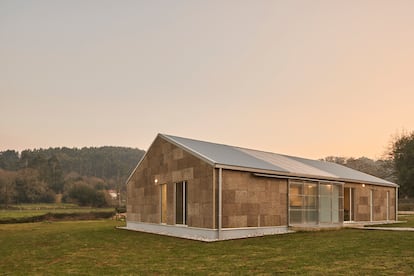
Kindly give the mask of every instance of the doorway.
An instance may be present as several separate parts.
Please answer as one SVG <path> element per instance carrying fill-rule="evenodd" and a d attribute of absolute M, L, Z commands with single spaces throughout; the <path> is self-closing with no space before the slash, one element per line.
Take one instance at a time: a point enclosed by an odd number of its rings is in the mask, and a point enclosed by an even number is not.
<path fill-rule="evenodd" d="M 160 219 L 162 224 L 166 224 L 167 222 L 167 184 L 162 184 L 161 186 L 160 184 L 161 192 L 161 217 Z"/>
<path fill-rule="evenodd" d="M 355 199 L 355 190 L 354 188 L 346 187 L 344 189 L 344 222 L 350 222 L 355 221 L 355 203 L 354 205 Z"/>

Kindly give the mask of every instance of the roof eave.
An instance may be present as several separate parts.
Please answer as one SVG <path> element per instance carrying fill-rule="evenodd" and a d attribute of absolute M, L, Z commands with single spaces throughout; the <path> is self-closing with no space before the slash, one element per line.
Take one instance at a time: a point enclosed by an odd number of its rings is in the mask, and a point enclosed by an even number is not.
<path fill-rule="evenodd" d="M 312 179 L 328 180 L 329 181 L 340 182 L 357 183 L 362 184 L 375 185 L 391 187 L 398 187 L 398 185 L 392 182 L 386 183 L 375 182 L 343 178 L 339 178 L 326 176 L 314 175 L 305 174 L 301 174 L 286 172 L 282 172 L 278 171 L 270 170 L 259 169 L 246 167 L 221 164 L 215 164 L 215 168 L 219 168 L 231 170 L 243 171 L 255 173 L 259 173 L 273 175 L 277 176 L 292 177 L 292 178 L 297 177 Z"/>

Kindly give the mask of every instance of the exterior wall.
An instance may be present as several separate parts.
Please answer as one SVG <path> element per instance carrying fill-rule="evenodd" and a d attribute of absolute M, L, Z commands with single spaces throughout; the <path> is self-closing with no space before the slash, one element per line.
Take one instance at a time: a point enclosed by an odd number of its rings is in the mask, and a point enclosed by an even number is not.
<path fill-rule="evenodd" d="M 167 225 L 175 225 L 175 183 L 183 181 L 187 182 L 187 224 L 189 227 L 210 228 L 214 227 L 214 215 L 215 210 L 213 181 L 214 175 L 214 170 L 212 166 L 200 159 L 193 156 L 182 149 L 159 137 L 157 137 L 144 158 L 136 170 L 127 184 L 127 221 L 134 222 L 154 223 L 158 224 L 161 223 L 161 184 L 167 184 Z"/>
<path fill-rule="evenodd" d="M 222 169 L 222 229 L 218 230 L 219 204 L 219 170 L 211 165 L 158 136 L 127 184 L 127 229 L 142 231 L 209 241 L 282 233 L 288 232 L 288 191 L 289 187 L 287 179 L 255 176 L 252 172 Z M 388 221 L 396 220 L 396 188 L 373 185 L 353 183 L 345 183 L 343 188 L 354 188 L 353 203 L 354 221 L 361 222 L 376 221 L 386 221 L 388 212 Z M 186 181 L 187 185 L 187 226 L 175 225 L 175 183 Z M 161 224 L 161 188 L 163 184 L 167 184 L 167 205 L 166 224 Z M 340 194 L 339 210 L 342 210 L 344 201 Z M 373 196 L 373 207 L 370 206 L 370 190 Z M 344 213 L 340 212 L 339 222 L 342 223 Z M 387 192 L 389 196 L 387 211 Z"/>
<path fill-rule="evenodd" d="M 288 210 L 287 193 L 287 180 L 274 178 L 256 177 L 252 173 L 228 170 L 223 170 L 222 175 L 222 228 L 229 228 L 256 227 L 281 226 L 287 226 L 287 214 Z"/>
<path fill-rule="evenodd" d="M 370 191 L 373 190 L 373 208 L 372 221 L 383 221 L 387 220 L 387 192 L 389 192 L 388 216 L 388 220 L 396 220 L 396 188 L 392 187 L 387 187 L 372 185 L 365 184 L 364 188 L 362 184 L 345 183 L 345 188 L 354 188 L 354 204 L 355 208 L 354 213 L 355 217 L 355 221 L 370 221 L 371 218 L 370 213 L 371 208 L 370 203 Z"/>

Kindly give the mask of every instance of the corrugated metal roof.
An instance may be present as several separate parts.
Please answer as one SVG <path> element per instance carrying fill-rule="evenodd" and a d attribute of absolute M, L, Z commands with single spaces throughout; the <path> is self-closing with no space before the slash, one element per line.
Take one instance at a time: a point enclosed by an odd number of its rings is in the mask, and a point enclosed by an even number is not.
<path fill-rule="evenodd" d="M 162 137 L 196 155 L 213 165 L 221 165 L 248 169 L 253 170 L 261 170 L 270 171 L 274 173 L 287 174 L 310 177 L 309 176 L 320 179 L 334 179 L 344 181 L 352 181 L 366 183 L 372 183 L 389 186 L 396 186 L 396 184 L 350 168 L 337 164 L 329 162 L 314 160 L 262 151 L 255 150 L 208 142 L 191 139 L 169 135 L 161 134 Z"/>
<path fill-rule="evenodd" d="M 322 170 L 318 168 L 296 160 L 287 156 L 282 155 L 273 153 L 254 150 L 248 149 L 239 148 L 239 150 L 247 153 L 252 156 L 259 158 L 268 162 L 279 166 L 291 173 L 303 174 L 310 175 L 315 175 L 327 177 L 337 177 L 327 171 Z"/>
<path fill-rule="evenodd" d="M 289 172 L 283 168 L 259 158 L 256 158 L 242 151 L 235 147 L 207 142 L 190 139 L 168 135 L 163 135 L 171 140 L 196 154 L 213 164 L 218 164 L 232 166 L 237 166 L 251 168 L 260 168 L 266 170 L 278 171 L 283 172 Z"/>

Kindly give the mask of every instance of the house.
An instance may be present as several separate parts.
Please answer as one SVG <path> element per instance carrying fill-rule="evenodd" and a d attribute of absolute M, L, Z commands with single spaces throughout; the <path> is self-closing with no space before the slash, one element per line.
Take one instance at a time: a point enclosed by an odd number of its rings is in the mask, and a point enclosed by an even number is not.
<path fill-rule="evenodd" d="M 108 190 L 108 192 L 107 190 L 108 194 L 112 200 L 116 200 L 118 196 L 118 194 L 116 190 Z"/>
<path fill-rule="evenodd" d="M 397 206 L 397 185 L 388 181 L 333 163 L 320 161 L 201 141 L 168 135 L 159 134 L 156 138 L 127 181 L 127 229 L 208 241 L 212 241 L 289 232 L 290 227 L 310 227 L 314 228 L 339 227 L 353 223 L 391 222 L 396 220 Z"/>

